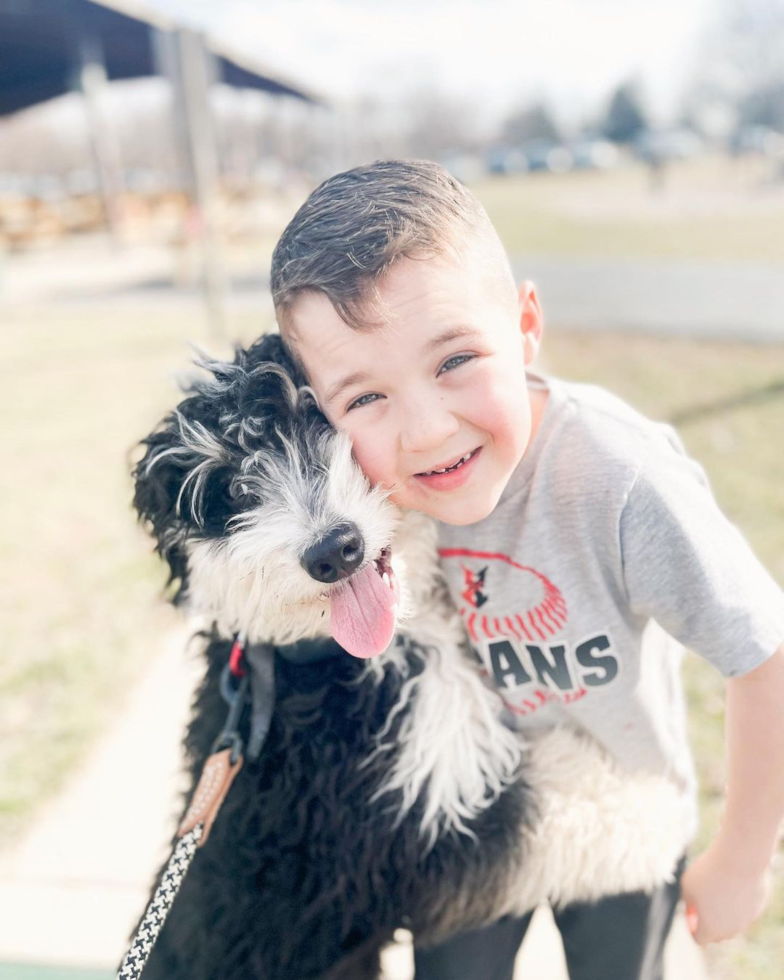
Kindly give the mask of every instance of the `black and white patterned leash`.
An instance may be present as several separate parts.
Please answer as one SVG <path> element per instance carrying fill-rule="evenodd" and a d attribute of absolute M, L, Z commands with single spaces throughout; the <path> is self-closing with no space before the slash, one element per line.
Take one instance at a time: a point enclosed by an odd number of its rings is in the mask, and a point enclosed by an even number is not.
<path fill-rule="evenodd" d="M 118 980 L 137 980 L 142 971 L 196 851 L 203 834 L 203 824 L 199 824 L 179 840 L 164 871 L 163 877 L 150 903 L 117 975 Z"/>
<path fill-rule="evenodd" d="M 205 843 L 220 806 L 243 762 L 243 740 L 238 730 L 245 705 L 251 703 L 250 735 L 246 755 L 252 760 L 258 758 L 270 726 L 275 698 L 274 673 L 274 647 L 264 644 L 245 646 L 245 637 L 241 634 L 234 642 L 229 661 L 223 669 L 220 685 L 221 693 L 229 708 L 224 726 L 214 743 L 188 810 L 178 830 L 179 839 L 118 972 L 116 980 L 138 980 L 198 848 Z M 250 664 L 250 672 L 246 671 L 245 664 Z"/>

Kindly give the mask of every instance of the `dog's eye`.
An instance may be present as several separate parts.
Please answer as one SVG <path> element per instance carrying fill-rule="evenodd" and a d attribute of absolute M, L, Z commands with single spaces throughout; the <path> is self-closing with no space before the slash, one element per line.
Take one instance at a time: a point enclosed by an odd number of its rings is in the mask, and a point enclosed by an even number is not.
<path fill-rule="evenodd" d="M 203 503 L 203 526 L 206 533 L 217 536 L 227 533 L 226 525 L 230 519 L 246 510 L 252 501 L 246 486 L 234 480 L 233 475 L 225 471 L 216 471 L 208 482 Z"/>
<path fill-rule="evenodd" d="M 238 513 L 247 508 L 252 501 L 248 486 L 245 484 L 232 481 L 223 487 L 222 492 L 222 498 L 225 506 L 232 510 L 233 513 Z"/>
<path fill-rule="evenodd" d="M 226 495 L 229 502 L 237 511 L 245 509 L 252 501 L 250 490 L 246 484 L 233 482 L 226 488 Z"/>

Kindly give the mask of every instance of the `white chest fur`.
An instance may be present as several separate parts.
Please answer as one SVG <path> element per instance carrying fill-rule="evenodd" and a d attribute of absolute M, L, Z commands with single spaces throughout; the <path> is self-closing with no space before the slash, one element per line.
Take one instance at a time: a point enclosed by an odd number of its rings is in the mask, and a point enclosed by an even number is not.
<path fill-rule="evenodd" d="M 556 903 L 595 899 L 615 892 L 652 889 L 670 877 L 694 830 L 693 804 L 673 783 L 660 775 L 626 772 L 590 737 L 571 728 L 556 728 L 527 741 L 502 724 L 500 696 L 486 685 L 468 648 L 460 619 L 450 602 L 437 562 L 436 527 L 420 514 L 406 514 L 401 524 L 394 549 L 407 593 L 408 619 L 401 628 L 426 650 L 424 671 L 406 682 L 399 707 L 409 709 L 398 737 L 398 757 L 381 792 L 401 790 L 406 812 L 426 785 L 426 804 L 421 833 L 431 842 L 443 830 L 467 831 L 465 823 L 489 805 L 522 769 L 533 790 L 539 816 L 530 830 L 522 828 L 520 855 L 510 855 L 510 863 L 520 860 L 519 877 L 510 866 L 510 887 L 502 913 L 522 913 L 544 899 Z"/>

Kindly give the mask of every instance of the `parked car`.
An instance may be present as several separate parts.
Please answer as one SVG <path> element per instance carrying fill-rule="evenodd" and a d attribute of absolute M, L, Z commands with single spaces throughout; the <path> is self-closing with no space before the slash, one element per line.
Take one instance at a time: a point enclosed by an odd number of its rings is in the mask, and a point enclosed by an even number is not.
<path fill-rule="evenodd" d="M 547 140 L 531 140 L 522 145 L 521 149 L 525 156 L 530 171 L 548 171 L 554 173 L 564 173 L 573 168 L 573 154 L 563 145 Z"/>
<path fill-rule="evenodd" d="M 699 135 L 688 129 L 681 128 L 665 130 L 646 130 L 635 140 L 634 149 L 639 158 L 647 162 L 664 162 L 674 160 L 684 160 L 695 156 L 703 148 L 703 142 Z"/>
<path fill-rule="evenodd" d="M 730 149 L 733 154 L 740 155 L 751 153 L 757 153 L 772 157 L 784 157 L 784 135 L 768 126 L 758 125 L 747 125 L 739 128 L 733 136 L 730 142 Z"/>
<path fill-rule="evenodd" d="M 574 168 L 583 170 L 598 169 L 602 170 L 612 168 L 618 164 L 620 156 L 617 146 L 609 141 L 597 139 L 582 139 L 569 145 L 569 150 L 571 154 Z"/>
<path fill-rule="evenodd" d="M 521 150 L 507 147 L 499 147 L 489 150 L 486 156 L 486 167 L 488 172 L 492 174 L 504 175 L 522 173 L 528 171 L 528 164 L 526 156 Z"/>

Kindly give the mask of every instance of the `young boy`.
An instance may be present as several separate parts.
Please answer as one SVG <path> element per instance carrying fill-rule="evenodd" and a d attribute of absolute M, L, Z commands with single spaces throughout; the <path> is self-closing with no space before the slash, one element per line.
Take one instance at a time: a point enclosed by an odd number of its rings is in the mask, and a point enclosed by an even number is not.
<path fill-rule="evenodd" d="M 718 512 L 701 469 L 688 459 L 672 429 L 649 421 L 603 390 L 526 373 L 541 344 L 542 314 L 532 285 L 516 290 L 504 250 L 484 210 L 466 189 L 434 163 L 390 161 L 338 174 L 316 189 L 285 230 L 272 259 L 272 292 L 282 334 L 301 363 L 329 420 L 352 437 L 355 457 L 372 483 L 388 487 L 399 506 L 423 511 L 441 522 L 441 553 L 451 592 L 476 649 L 521 731 L 557 724 L 576 724 L 599 740 L 624 767 L 665 772 L 686 794 L 694 795 L 694 778 L 686 742 L 678 658 L 664 632 L 711 661 L 727 678 L 728 787 L 724 818 L 713 844 L 687 868 L 680 883 L 701 944 L 744 931 L 767 903 L 770 863 L 784 808 L 784 598 L 735 529 Z M 651 980 L 662 975 L 662 950 L 679 895 L 677 882 L 650 895 L 635 893 L 555 910 L 573 980 Z M 509 980 L 529 916 L 456 937 L 438 948 L 416 949 L 417 980 Z"/>

